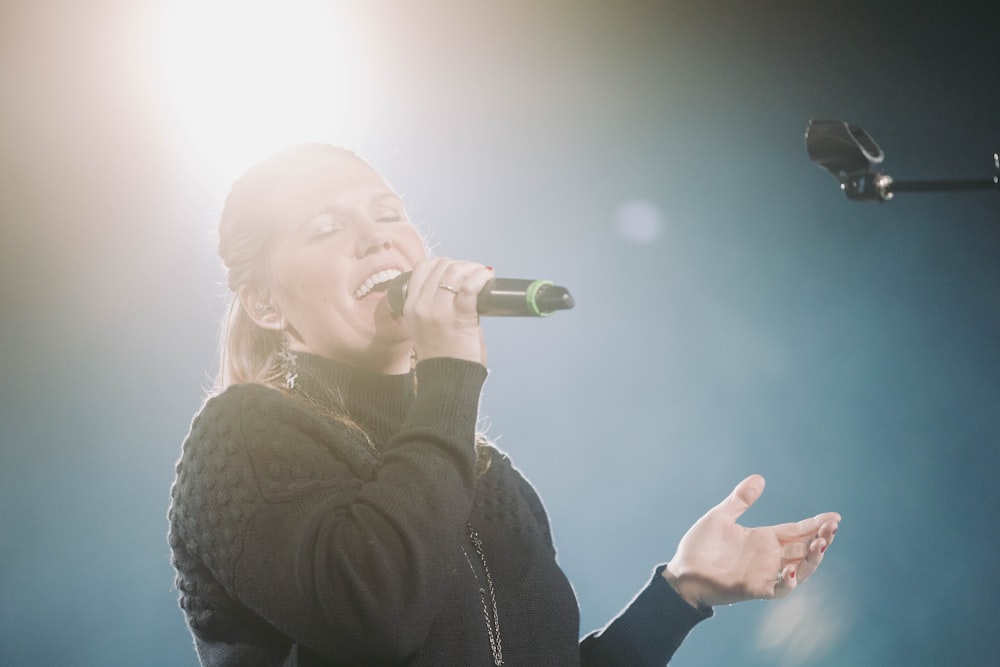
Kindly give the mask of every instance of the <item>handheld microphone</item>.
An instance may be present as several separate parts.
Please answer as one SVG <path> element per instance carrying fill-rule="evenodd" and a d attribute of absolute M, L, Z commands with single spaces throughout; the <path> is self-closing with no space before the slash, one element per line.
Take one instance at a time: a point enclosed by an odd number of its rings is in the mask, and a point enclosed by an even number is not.
<path fill-rule="evenodd" d="M 484 316 L 526 316 L 545 317 L 557 310 L 571 309 L 575 305 L 572 297 L 566 288 L 554 285 L 552 281 L 544 280 L 509 279 L 497 278 L 489 281 L 479 293 L 477 301 L 477 312 Z M 389 281 L 387 289 L 387 300 L 390 310 L 397 315 L 401 314 L 406 299 L 408 283 L 411 273 L 406 272 Z"/>

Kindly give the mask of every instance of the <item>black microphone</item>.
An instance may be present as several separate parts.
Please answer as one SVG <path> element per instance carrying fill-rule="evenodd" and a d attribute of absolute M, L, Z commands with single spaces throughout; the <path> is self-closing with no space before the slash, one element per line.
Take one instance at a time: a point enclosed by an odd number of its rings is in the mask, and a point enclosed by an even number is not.
<path fill-rule="evenodd" d="M 571 309 L 574 305 L 574 300 L 566 288 L 554 285 L 551 281 L 543 280 L 510 279 L 496 278 L 489 281 L 479 293 L 477 301 L 477 312 L 484 316 L 528 316 L 545 317 L 557 310 Z M 407 271 L 387 283 L 387 300 L 390 310 L 397 315 L 401 314 L 406 299 L 408 283 L 411 273 Z"/>

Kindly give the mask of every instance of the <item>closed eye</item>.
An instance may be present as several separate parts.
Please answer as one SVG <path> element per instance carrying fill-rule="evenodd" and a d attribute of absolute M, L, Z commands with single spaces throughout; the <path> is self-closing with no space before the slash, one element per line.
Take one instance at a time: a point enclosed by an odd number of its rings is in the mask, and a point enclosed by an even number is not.
<path fill-rule="evenodd" d="M 408 221 L 403 204 L 395 194 L 389 193 L 385 193 L 374 197 L 371 202 L 371 211 L 374 221 L 380 223 L 392 223 Z"/>
<path fill-rule="evenodd" d="M 389 223 L 400 222 L 406 220 L 405 215 L 400 210 L 393 208 L 381 208 L 376 212 L 375 221 L 381 223 Z"/>
<path fill-rule="evenodd" d="M 342 231 L 344 227 L 343 223 L 330 214 L 321 214 L 313 219 L 309 224 L 310 236 L 316 239 L 322 238 L 336 233 Z"/>

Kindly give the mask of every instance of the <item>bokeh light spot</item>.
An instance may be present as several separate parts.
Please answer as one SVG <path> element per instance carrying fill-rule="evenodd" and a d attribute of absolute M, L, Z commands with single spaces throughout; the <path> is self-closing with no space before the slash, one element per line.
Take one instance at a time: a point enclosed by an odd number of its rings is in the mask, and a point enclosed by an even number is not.
<path fill-rule="evenodd" d="M 623 203 L 617 210 L 614 217 L 614 229 L 619 238 L 627 242 L 639 245 L 646 245 L 654 242 L 662 235 L 664 226 L 664 216 L 659 206 L 647 200 L 635 199 Z"/>
<path fill-rule="evenodd" d="M 758 632 L 758 648 L 778 658 L 778 663 L 784 667 L 801 667 L 815 663 L 830 651 L 844 636 L 847 624 L 847 615 L 842 602 L 819 582 L 810 581 L 808 586 L 786 599 L 769 604 Z"/>

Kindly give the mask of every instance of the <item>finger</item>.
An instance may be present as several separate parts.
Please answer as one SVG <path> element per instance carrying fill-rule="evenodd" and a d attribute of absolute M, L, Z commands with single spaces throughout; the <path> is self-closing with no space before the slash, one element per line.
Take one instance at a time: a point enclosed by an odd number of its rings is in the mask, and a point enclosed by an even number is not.
<path fill-rule="evenodd" d="M 824 513 L 811 518 L 802 520 L 798 522 L 791 522 L 774 526 L 775 533 L 780 541 L 785 542 L 816 537 L 824 524 L 839 521 L 839 514 L 833 513 Z"/>
<path fill-rule="evenodd" d="M 773 526 L 774 532 L 780 542 L 785 543 L 797 541 L 803 541 L 817 535 L 820 526 L 812 519 L 806 519 L 801 521 L 781 524 Z"/>
<path fill-rule="evenodd" d="M 404 303 L 404 314 L 415 312 L 419 308 L 425 307 L 432 300 L 440 282 L 440 278 L 450 260 L 443 257 L 437 257 L 418 263 L 413 269 L 407 284 L 407 297 Z"/>
<path fill-rule="evenodd" d="M 782 549 L 782 561 L 786 563 L 796 563 L 806 558 L 809 553 L 809 545 L 802 541 L 798 541 L 785 545 Z"/>
<path fill-rule="evenodd" d="M 779 577 L 775 582 L 773 590 L 773 598 L 778 599 L 783 598 L 798 586 L 798 571 L 795 566 L 789 565 L 783 568 Z"/>
<path fill-rule="evenodd" d="M 818 532 L 818 537 L 825 539 L 828 544 L 832 542 L 839 528 L 839 523 L 836 521 L 826 521 L 821 527 Z"/>
<path fill-rule="evenodd" d="M 460 289 L 461 281 L 461 270 L 456 268 L 461 265 L 449 258 L 434 267 L 423 287 L 429 304 L 433 304 L 436 308 L 440 303 L 451 304 Z"/>
<path fill-rule="evenodd" d="M 454 313 L 460 304 L 459 299 L 464 296 L 463 307 L 478 323 L 478 317 L 473 303 L 470 311 L 469 299 L 477 295 L 478 291 L 473 292 L 475 286 L 486 279 L 477 280 L 467 285 L 468 277 L 481 265 L 444 258 L 436 258 L 428 267 L 427 271 L 415 288 L 414 305 L 411 312 L 420 313 L 426 318 L 438 316 L 451 317 L 448 313 Z M 409 293 L 407 302 L 411 301 Z"/>
<path fill-rule="evenodd" d="M 799 579 L 802 582 L 806 581 L 819 566 L 823 559 L 826 550 L 829 545 L 824 539 L 820 538 L 813 541 L 810 545 L 808 555 L 798 566 Z"/>
<path fill-rule="evenodd" d="M 442 276 L 442 282 L 455 289 L 454 302 L 456 310 L 470 314 L 476 315 L 478 298 L 488 281 L 493 278 L 492 270 L 480 264 L 469 262 L 456 262 L 448 267 Z"/>
<path fill-rule="evenodd" d="M 737 485 L 729 496 L 716 506 L 713 511 L 720 513 L 726 518 L 734 522 L 752 506 L 762 494 L 765 487 L 765 480 L 760 474 L 754 474 L 744 479 Z"/>

